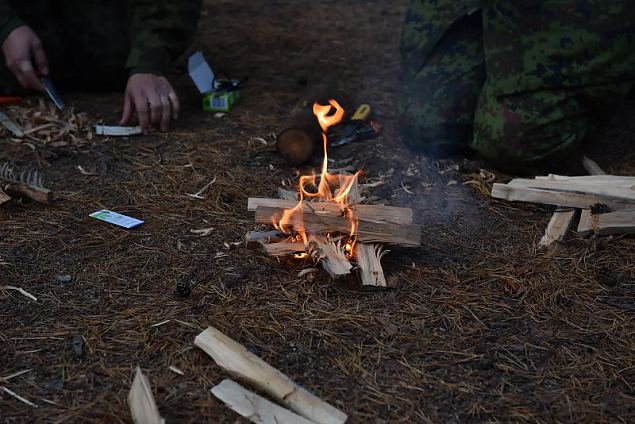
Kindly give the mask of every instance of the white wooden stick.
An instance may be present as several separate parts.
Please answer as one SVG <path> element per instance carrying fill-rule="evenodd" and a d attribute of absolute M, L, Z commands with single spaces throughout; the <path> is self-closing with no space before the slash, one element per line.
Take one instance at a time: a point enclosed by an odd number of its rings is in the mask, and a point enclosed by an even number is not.
<path fill-rule="evenodd" d="M 21 396 L 7 388 L 3 386 L 0 386 L 0 390 L 1 389 L 8 394 L 18 400 L 34 408 L 38 408 L 38 405 L 37 405 Z"/>
<path fill-rule="evenodd" d="M 320 399 L 295 383 L 288 377 L 268 364 L 241 345 L 218 330 L 209 326 L 208 329 L 198 335 L 195 339 L 194 344 L 209 354 L 222 369 L 261 390 L 304 417 L 319 424 L 343 424 L 346 420 L 348 415 Z"/>
<path fill-rule="evenodd" d="M 18 291 L 19 293 L 32 300 L 35 302 L 37 302 L 37 298 L 28 292 L 23 289 L 19 287 L 11 286 L 4 286 L 5 289 Z"/>
<path fill-rule="evenodd" d="M 312 424 L 312 422 L 282 407 L 277 405 L 262 397 L 244 388 L 237 383 L 229 379 L 225 379 L 219 384 L 211 389 L 211 392 L 231 409 L 242 416 L 257 424 Z"/>

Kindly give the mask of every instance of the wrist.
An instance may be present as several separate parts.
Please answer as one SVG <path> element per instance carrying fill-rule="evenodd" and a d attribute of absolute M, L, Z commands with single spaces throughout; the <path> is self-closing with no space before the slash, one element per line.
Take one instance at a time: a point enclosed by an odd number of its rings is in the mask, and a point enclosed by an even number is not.
<path fill-rule="evenodd" d="M 130 77 L 136 74 L 152 74 L 158 76 L 165 76 L 165 73 L 161 70 L 156 68 L 148 67 L 135 67 L 129 69 L 129 77 Z"/>

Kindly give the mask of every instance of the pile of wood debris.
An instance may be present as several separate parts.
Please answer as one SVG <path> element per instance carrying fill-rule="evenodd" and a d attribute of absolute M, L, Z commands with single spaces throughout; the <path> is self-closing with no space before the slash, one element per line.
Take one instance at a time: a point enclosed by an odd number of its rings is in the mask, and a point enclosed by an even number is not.
<path fill-rule="evenodd" d="M 0 113 L 0 122 L 2 126 L 0 130 L 0 136 L 17 144 L 23 144 L 34 150 L 42 146 L 55 147 L 82 147 L 90 144 L 93 138 L 93 133 L 90 120 L 85 113 L 75 113 L 72 108 L 67 108 L 62 111 L 57 110 L 54 105 L 39 98 L 38 103 L 27 101 L 21 105 L 8 107 L 4 112 Z"/>
<path fill-rule="evenodd" d="M 507 200 L 546 204 L 558 206 L 547 228 L 544 236 L 540 242 L 540 246 L 549 246 L 562 241 L 569 230 L 576 228 L 578 233 L 584 237 L 593 234 L 597 236 L 628 234 L 635 234 L 635 177 L 607 175 L 592 161 L 585 159 L 585 169 L 596 175 L 580 176 L 562 176 L 558 175 L 538 176 L 533 179 L 514 179 L 506 184 L 494 184 L 491 195 L 495 198 Z"/>

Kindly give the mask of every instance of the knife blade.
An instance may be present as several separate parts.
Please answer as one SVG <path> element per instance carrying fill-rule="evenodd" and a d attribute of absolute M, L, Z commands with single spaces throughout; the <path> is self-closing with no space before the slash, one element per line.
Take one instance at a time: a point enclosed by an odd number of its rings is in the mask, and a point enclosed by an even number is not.
<path fill-rule="evenodd" d="M 59 95 L 53 85 L 50 79 L 46 77 L 42 77 L 40 80 L 46 91 L 48 95 L 55 105 L 59 110 L 64 110 L 64 103 L 61 99 Z"/>

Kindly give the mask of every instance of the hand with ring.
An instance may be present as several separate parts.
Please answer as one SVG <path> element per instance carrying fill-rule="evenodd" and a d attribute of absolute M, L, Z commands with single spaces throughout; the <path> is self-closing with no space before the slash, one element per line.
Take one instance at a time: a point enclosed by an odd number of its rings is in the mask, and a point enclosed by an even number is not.
<path fill-rule="evenodd" d="M 145 132 L 149 131 L 152 125 L 158 125 L 162 132 L 169 129 L 171 121 L 178 119 L 180 108 L 178 97 L 166 77 L 148 73 L 138 73 L 132 75 L 128 80 L 125 96 L 123 112 L 120 125 L 125 125 L 129 123 L 135 113 L 136 113 L 141 129 Z"/>

